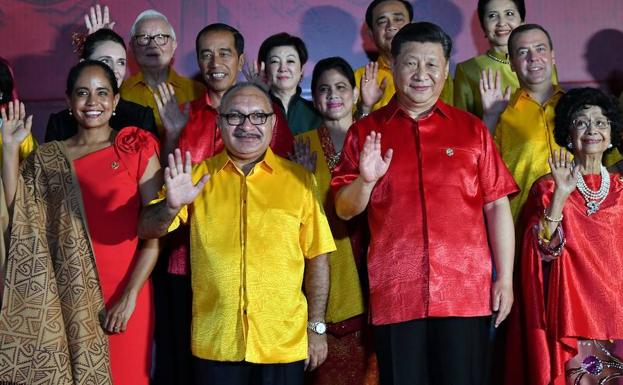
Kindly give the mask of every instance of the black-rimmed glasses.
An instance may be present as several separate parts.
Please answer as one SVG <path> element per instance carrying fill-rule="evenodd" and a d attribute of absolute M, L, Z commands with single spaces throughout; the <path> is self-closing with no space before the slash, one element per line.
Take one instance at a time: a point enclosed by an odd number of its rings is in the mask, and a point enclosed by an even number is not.
<path fill-rule="evenodd" d="M 251 124 L 256 125 L 260 125 L 265 124 L 269 116 L 274 115 L 274 112 L 269 113 L 257 112 L 245 114 L 234 112 L 233 113 L 223 114 L 218 115 L 225 119 L 229 125 L 236 126 L 242 125 L 247 118 Z"/>
<path fill-rule="evenodd" d="M 142 46 L 148 46 L 152 39 L 158 46 L 162 46 L 167 44 L 171 36 L 167 34 L 157 34 L 152 36 L 150 35 L 144 34 L 142 35 L 138 35 L 134 36 L 135 42 L 136 40 L 137 45 Z"/>

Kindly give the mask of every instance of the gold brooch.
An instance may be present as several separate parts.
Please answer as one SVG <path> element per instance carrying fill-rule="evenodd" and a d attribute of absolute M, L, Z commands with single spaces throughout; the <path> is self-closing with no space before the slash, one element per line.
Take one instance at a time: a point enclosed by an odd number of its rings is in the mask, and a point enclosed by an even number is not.
<path fill-rule="evenodd" d="M 454 155 L 454 152 L 452 148 L 447 148 L 446 151 L 446 155 L 450 157 Z"/>
<path fill-rule="evenodd" d="M 115 170 L 119 168 L 119 163 L 115 161 L 114 160 L 111 164 L 111 168 Z"/>

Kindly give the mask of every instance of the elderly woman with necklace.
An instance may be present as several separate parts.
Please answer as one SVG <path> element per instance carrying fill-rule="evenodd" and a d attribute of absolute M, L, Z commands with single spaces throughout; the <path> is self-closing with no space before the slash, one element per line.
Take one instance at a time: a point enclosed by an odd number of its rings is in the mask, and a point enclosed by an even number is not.
<path fill-rule="evenodd" d="M 548 161 L 552 172 L 540 178 L 533 186 L 524 210 L 527 227 L 524 235 L 518 302 L 511 325 L 509 349 L 511 367 L 507 368 L 507 384 L 555 385 L 562 384 L 610 384 L 610 379 L 623 377 L 623 363 L 614 353 L 614 345 L 623 338 L 623 298 L 620 291 L 623 286 L 623 239 L 619 236 L 623 223 L 623 177 L 618 173 L 609 173 L 602 163 L 603 154 L 621 141 L 622 122 L 616 101 L 598 90 L 590 88 L 573 89 L 561 98 L 556 108 L 554 135 L 556 142 L 573 153 L 573 162 L 570 154 L 563 150 L 554 152 Z"/>

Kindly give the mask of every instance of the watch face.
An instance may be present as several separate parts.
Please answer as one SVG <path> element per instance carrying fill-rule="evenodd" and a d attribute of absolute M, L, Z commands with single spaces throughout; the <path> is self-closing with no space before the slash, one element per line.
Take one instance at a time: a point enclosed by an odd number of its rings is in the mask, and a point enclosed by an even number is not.
<path fill-rule="evenodd" d="M 326 325 L 323 323 L 317 323 L 314 329 L 316 333 L 320 334 L 324 334 L 326 331 Z"/>

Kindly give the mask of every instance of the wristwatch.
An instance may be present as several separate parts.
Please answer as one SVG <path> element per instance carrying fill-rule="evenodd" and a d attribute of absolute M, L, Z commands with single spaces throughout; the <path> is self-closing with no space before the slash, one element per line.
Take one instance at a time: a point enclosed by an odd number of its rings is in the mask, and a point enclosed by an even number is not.
<path fill-rule="evenodd" d="M 325 323 L 321 321 L 308 321 L 308 323 L 307 328 L 316 333 L 317 334 L 322 335 L 326 333 L 327 328 Z"/>

